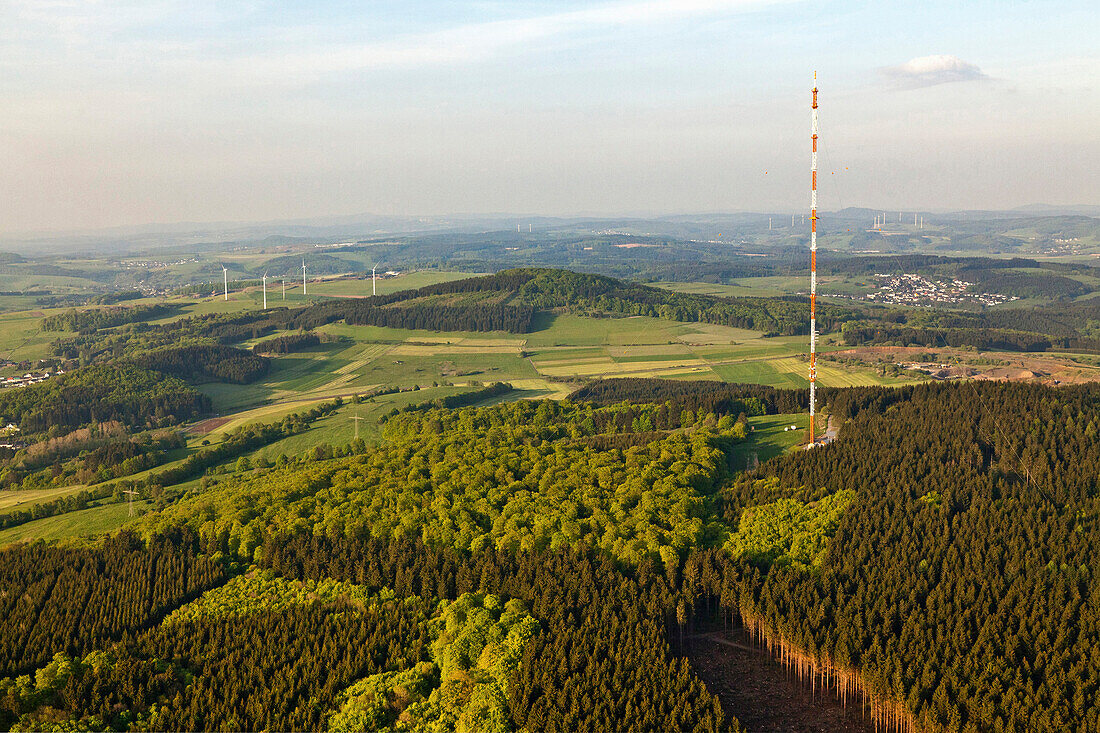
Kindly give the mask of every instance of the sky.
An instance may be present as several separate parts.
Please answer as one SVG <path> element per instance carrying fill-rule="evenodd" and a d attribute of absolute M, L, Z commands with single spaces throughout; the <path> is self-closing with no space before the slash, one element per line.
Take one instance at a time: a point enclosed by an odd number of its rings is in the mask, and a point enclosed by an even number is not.
<path fill-rule="evenodd" d="M 800 211 L 808 207 L 810 96 L 815 70 L 820 91 L 821 208 L 1002 209 L 1034 203 L 1100 204 L 1100 20 L 1094 0 L 800 2 L 796 0 L 633 0 L 573 2 L 421 0 L 295 3 L 186 0 L 0 0 L 0 234 L 84 230 L 158 222 L 263 221 L 356 214 L 415 215 L 494 213 L 545 215 Z"/>

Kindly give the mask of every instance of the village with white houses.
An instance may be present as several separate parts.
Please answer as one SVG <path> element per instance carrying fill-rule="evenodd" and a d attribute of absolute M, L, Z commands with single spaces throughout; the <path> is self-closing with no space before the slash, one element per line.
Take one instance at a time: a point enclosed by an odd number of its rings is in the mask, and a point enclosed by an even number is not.
<path fill-rule="evenodd" d="M 47 372 L 28 372 L 20 376 L 11 376 L 0 378 L 0 387 L 23 387 L 43 382 L 55 375 L 63 374 L 64 370 L 59 370 L 53 373 Z"/>
<path fill-rule="evenodd" d="M 15 374 L 4 376 L 0 376 L 0 388 L 6 388 L 23 387 L 43 382 L 52 377 L 65 373 L 64 370 L 58 367 L 53 371 L 46 370 L 36 371 L 28 371 L 21 375 Z M 4 369 L 12 367 L 18 367 L 19 363 L 0 358 L 0 369 Z M 22 363 L 26 367 L 27 363 Z"/>
<path fill-rule="evenodd" d="M 958 279 L 947 281 L 936 281 L 914 273 L 907 273 L 898 275 L 877 273 L 873 276 L 881 282 L 877 290 L 863 296 L 863 300 L 889 304 L 924 305 L 931 303 L 955 304 L 968 302 L 991 306 L 1017 300 L 1019 296 L 1012 296 L 996 293 L 974 292 L 968 290 L 975 284 Z"/>
<path fill-rule="evenodd" d="M 5 426 L 0 428 L 0 449 L 17 450 L 27 447 L 27 442 L 16 437 L 21 433 L 20 428 L 13 423 L 9 423 Z"/>

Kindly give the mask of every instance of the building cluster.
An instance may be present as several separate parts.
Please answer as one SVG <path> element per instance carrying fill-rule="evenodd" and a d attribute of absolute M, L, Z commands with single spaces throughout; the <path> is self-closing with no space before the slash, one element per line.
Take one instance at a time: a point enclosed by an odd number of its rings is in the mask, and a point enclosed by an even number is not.
<path fill-rule="evenodd" d="M 143 283 L 139 283 L 137 289 L 142 293 L 143 297 L 166 297 L 172 293 L 172 290 L 164 287 L 158 287 L 147 285 Z"/>
<path fill-rule="evenodd" d="M 1039 254 L 1054 255 L 1080 255 L 1091 249 L 1077 237 L 1053 237 L 1048 244 L 1034 248 Z"/>
<path fill-rule="evenodd" d="M 1018 297 L 996 293 L 974 292 L 970 290 L 973 284 L 959 279 L 947 281 L 932 280 L 918 274 L 908 273 L 897 275 L 876 273 L 875 278 L 881 282 L 877 290 L 863 296 L 864 300 L 882 303 L 913 305 L 974 303 L 991 306 L 1018 299 Z"/>
<path fill-rule="evenodd" d="M 13 423 L 9 423 L 0 429 L 0 449 L 18 450 L 27 447 L 28 443 L 16 437 L 21 431 L 19 427 Z"/>
<path fill-rule="evenodd" d="M 43 382 L 57 374 L 63 374 L 64 370 L 59 370 L 53 374 L 46 372 L 28 372 L 21 376 L 11 376 L 0 378 L 0 387 L 23 387 Z"/>
<path fill-rule="evenodd" d="M 130 260 L 119 262 L 120 266 L 125 269 L 140 269 L 144 270 L 153 269 L 159 269 L 198 262 L 197 258 L 186 258 L 173 261 L 147 260 Z"/>

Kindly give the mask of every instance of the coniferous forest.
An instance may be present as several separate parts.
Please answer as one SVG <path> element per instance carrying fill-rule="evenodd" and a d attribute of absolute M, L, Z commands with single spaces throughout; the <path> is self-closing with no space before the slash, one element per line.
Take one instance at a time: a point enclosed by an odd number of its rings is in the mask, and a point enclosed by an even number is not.
<path fill-rule="evenodd" d="M 515 402 L 486 407 L 424 405 L 388 416 L 380 444 L 281 460 L 180 497 L 105 544 L 77 551 L 32 544 L 5 550 L 0 707 L 5 725 L 26 729 L 73 725 L 132 729 L 738 730 L 735 710 L 725 710 L 683 653 L 696 624 L 740 625 L 804 681 L 860 706 L 879 728 L 909 731 L 1088 731 L 1100 728 L 1099 472 L 1100 386 L 1050 387 L 1005 383 L 960 383 L 832 391 L 829 411 L 843 424 L 840 440 L 814 450 L 789 453 L 748 472 L 732 472 L 724 454 L 746 438 L 743 416 L 801 403 L 799 392 L 634 380 L 593 385 L 565 402 Z"/>
<path fill-rule="evenodd" d="M 796 3 L 777 0 L 429 0 L 326 3 L 0 0 L 0 386 L 0 731 L 431 733 L 1100 733 L 1100 60 L 1100 0 L 900 3 Z"/>

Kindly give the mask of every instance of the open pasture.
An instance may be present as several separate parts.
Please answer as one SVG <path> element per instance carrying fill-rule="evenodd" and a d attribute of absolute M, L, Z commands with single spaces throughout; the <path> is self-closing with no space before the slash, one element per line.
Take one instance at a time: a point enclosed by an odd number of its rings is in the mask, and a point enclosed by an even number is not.
<path fill-rule="evenodd" d="M 232 412 L 293 396 L 310 396 L 321 397 L 353 393 L 355 389 L 349 386 L 341 392 L 335 387 L 348 385 L 355 375 L 338 374 L 337 370 L 343 367 L 353 360 L 352 355 L 344 353 L 360 348 L 341 343 L 329 343 L 301 352 L 283 355 L 273 359 L 269 373 L 258 381 L 245 385 L 210 383 L 200 387 L 213 401 L 215 410 L 220 413 Z M 339 380 L 343 384 L 337 385 L 331 383 Z"/>
<path fill-rule="evenodd" d="M 297 455 L 318 445 L 342 446 L 351 442 L 356 435 L 355 418 L 359 418 L 358 437 L 369 442 L 377 440 L 380 436 L 382 428 L 378 419 L 393 410 L 451 395 L 472 391 L 476 387 L 468 386 L 444 386 L 408 392 L 377 396 L 356 404 L 347 403 L 336 411 L 314 422 L 307 431 L 288 437 L 264 447 L 252 454 L 253 458 L 263 457 L 273 461 L 279 454 Z M 241 422 L 270 422 L 282 415 L 268 415 Z M 306 410 L 314 405 L 306 403 L 289 410 L 285 414 Z"/>
<path fill-rule="evenodd" d="M 534 349 L 551 346 L 627 346 L 665 344 L 677 341 L 680 333 L 686 328 L 684 324 L 648 317 L 606 318 L 591 318 L 569 314 L 541 314 L 535 318 L 536 330 L 526 335 L 528 345 Z"/>
<path fill-rule="evenodd" d="M 54 340 L 75 335 L 70 332 L 46 332 L 41 330 L 41 323 L 44 317 L 64 311 L 61 309 L 37 309 L 0 314 L 0 358 L 16 361 L 34 361 L 49 356 L 49 346 Z"/>
<path fill-rule="evenodd" d="M 702 360 L 689 357 L 685 358 L 664 360 L 653 360 L 648 357 L 641 357 L 646 360 L 630 361 L 616 361 L 609 358 L 605 361 L 596 361 L 580 364 L 553 365 L 541 367 L 540 371 L 548 376 L 565 377 L 649 376 L 664 371 L 689 369 L 704 369 L 709 366 Z"/>
<path fill-rule="evenodd" d="M 421 288 L 429 285 L 474 277 L 479 273 L 425 270 L 405 273 L 392 277 L 379 277 L 377 281 L 377 295 L 386 295 L 396 292 Z M 350 277 L 327 279 L 320 282 L 308 284 L 307 290 L 310 295 L 319 295 L 333 297 L 370 297 L 372 293 L 372 283 L 369 273 L 369 265 L 362 269 L 368 272 L 366 278 Z"/>
<path fill-rule="evenodd" d="M 645 377 L 714 379 L 795 388 L 806 387 L 805 336 L 765 338 L 758 332 L 712 324 L 687 324 L 644 317 L 604 318 L 547 314 L 539 317 L 539 329 L 527 334 L 422 331 L 333 323 L 317 329 L 341 340 L 274 358 L 271 373 L 252 385 L 236 386 L 214 384 L 204 386 L 219 412 L 233 412 L 291 400 L 316 400 L 362 392 L 379 385 L 427 387 L 447 383 L 538 380 L 577 382 L 592 378 Z M 822 364 L 819 373 L 822 386 L 893 384 L 908 381 L 879 376 L 873 369 Z M 547 394 L 565 393 L 567 389 L 540 387 L 537 392 Z M 821 351 L 838 348 L 832 339 L 824 336 Z"/>
<path fill-rule="evenodd" d="M 128 504 L 124 502 L 103 505 L 50 517 L 35 520 L 0 531 L 0 547 L 17 542 L 36 540 L 57 540 L 80 537 L 90 537 L 118 530 L 130 520 Z M 152 502 L 142 501 L 134 501 L 135 516 L 147 512 L 152 506 Z"/>
<path fill-rule="evenodd" d="M 807 295 L 809 288 L 808 274 L 758 277 L 734 278 L 725 283 L 681 282 L 666 282 L 652 283 L 656 287 L 683 293 L 723 297 L 772 297 L 794 295 Z M 838 275 L 818 275 L 818 295 L 826 298 L 830 295 L 861 295 L 875 289 L 873 278 Z M 803 267 L 808 267 L 808 261 L 798 264 Z"/>
<path fill-rule="evenodd" d="M 27 295 L 0 295 L 0 313 L 34 310 L 39 307 L 37 301 L 39 296 Z"/>
<path fill-rule="evenodd" d="M 808 417 L 805 413 L 768 415 L 747 418 L 747 425 L 753 429 L 745 442 L 734 444 L 728 453 L 730 470 L 739 471 L 753 468 L 758 463 L 762 463 L 795 448 L 805 442 L 808 425 Z M 793 425 L 797 430 L 786 429 Z"/>
<path fill-rule="evenodd" d="M 522 350 L 520 345 L 480 345 L 476 343 L 442 344 L 431 345 L 427 344 L 415 344 L 405 343 L 393 348 L 390 353 L 395 356 L 467 356 L 477 354 L 517 354 Z"/>
<path fill-rule="evenodd" d="M 724 381 L 728 382 L 761 384 L 779 388 L 804 388 L 807 384 L 807 380 L 800 375 L 795 374 L 787 370 L 779 370 L 771 360 L 752 360 L 747 361 L 724 363 L 712 366 L 713 371 Z"/>
<path fill-rule="evenodd" d="M 55 488 L 24 490 L 8 490 L 0 491 L 0 514 L 15 511 L 24 511 L 35 505 L 49 502 L 78 492 L 86 488 L 82 485 Z"/>

